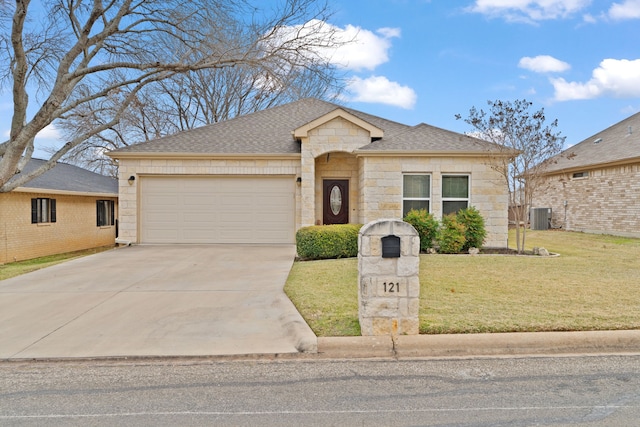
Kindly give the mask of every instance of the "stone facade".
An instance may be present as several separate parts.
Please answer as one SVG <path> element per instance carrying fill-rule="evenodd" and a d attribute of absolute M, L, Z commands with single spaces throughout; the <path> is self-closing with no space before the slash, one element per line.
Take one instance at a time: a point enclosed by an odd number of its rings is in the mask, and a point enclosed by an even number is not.
<path fill-rule="evenodd" d="M 419 236 L 415 229 L 409 224 L 397 219 L 380 219 L 363 226 L 358 236 L 358 283 L 359 319 L 362 336 L 379 335 L 417 335 L 419 331 L 419 304 L 420 284 L 419 280 L 420 248 Z M 384 257 L 382 239 L 390 235 L 400 238 L 400 257 Z"/>
<path fill-rule="evenodd" d="M 337 111 L 293 131 L 293 135 L 300 144 L 300 154 L 280 155 L 235 155 L 215 156 L 195 155 L 183 158 L 169 154 L 119 158 L 120 216 L 120 237 L 124 240 L 139 244 L 139 180 L 131 186 L 127 181 L 130 176 L 139 177 L 155 175 L 195 175 L 238 176 L 242 175 L 267 176 L 271 175 L 290 176 L 292 180 L 300 179 L 296 189 L 296 230 L 304 226 L 321 224 L 323 219 L 322 179 L 345 179 L 349 181 L 349 223 L 365 223 L 382 218 L 402 218 L 402 182 L 404 173 L 430 173 L 432 185 L 431 211 L 438 220 L 442 216 L 441 175 L 446 174 L 467 174 L 470 178 L 470 197 L 469 204 L 478 208 L 485 220 L 487 232 L 486 247 L 506 247 L 508 227 L 508 193 L 499 176 L 479 156 L 437 156 L 396 152 L 370 154 L 358 149 L 383 136 L 381 130 L 348 113 Z"/>
<path fill-rule="evenodd" d="M 566 173 L 550 175 L 537 193 L 533 207 L 552 208 L 552 226 L 571 231 L 606 234 L 634 237 L 640 237 L 640 163 L 594 169 L 584 169 L 588 176 L 574 178 L 572 173 Z"/>
<path fill-rule="evenodd" d="M 96 200 L 112 200 L 116 204 L 115 208 L 117 213 L 117 198 L 109 197 L 69 195 L 34 192 L 22 192 L 14 191 L 0 194 L 0 217 L 2 221 L 0 225 L 0 264 L 18 261 L 56 254 L 104 246 L 113 245 L 116 237 L 116 226 L 97 227 Z M 56 200 L 56 223 L 31 224 L 31 198 L 51 198 Z"/>
<path fill-rule="evenodd" d="M 482 158 L 472 157 L 387 156 L 360 157 L 360 167 L 361 191 L 359 208 L 362 213 L 360 219 L 363 224 L 381 218 L 402 218 L 402 187 L 403 173 L 423 173 L 431 175 L 431 211 L 436 219 L 442 219 L 442 175 L 451 174 L 465 174 L 470 176 L 470 196 L 469 205 L 477 207 L 484 219 L 487 235 L 485 247 L 506 247 L 508 235 L 508 194 L 500 176 L 487 165 Z"/>

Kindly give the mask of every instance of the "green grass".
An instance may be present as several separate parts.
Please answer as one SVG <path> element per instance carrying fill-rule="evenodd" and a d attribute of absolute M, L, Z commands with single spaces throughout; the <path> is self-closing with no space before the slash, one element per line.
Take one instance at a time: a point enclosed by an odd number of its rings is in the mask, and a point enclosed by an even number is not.
<path fill-rule="evenodd" d="M 108 250 L 113 248 L 113 246 L 102 247 L 89 249 L 60 254 L 53 255 L 0 265 L 0 280 L 2 280 L 17 276 L 76 258 Z"/>
<path fill-rule="evenodd" d="M 527 230 L 526 248 L 543 247 L 562 256 L 549 258 L 526 256 L 501 256 L 421 255 L 420 272 L 421 289 L 420 306 L 420 332 L 424 334 L 493 332 L 640 329 L 640 239 L 555 231 L 539 231 Z M 357 293 L 357 259 L 350 259 L 295 263 L 285 287 L 286 292 L 318 336 L 359 336 Z"/>

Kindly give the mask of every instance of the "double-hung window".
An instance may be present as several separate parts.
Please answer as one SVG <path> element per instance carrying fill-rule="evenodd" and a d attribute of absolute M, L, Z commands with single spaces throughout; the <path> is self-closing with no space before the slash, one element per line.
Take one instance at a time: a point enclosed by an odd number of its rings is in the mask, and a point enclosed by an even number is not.
<path fill-rule="evenodd" d="M 110 200 L 97 200 L 97 226 L 113 226 L 115 222 L 114 213 L 114 201 Z"/>
<path fill-rule="evenodd" d="M 35 224 L 38 223 L 56 223 L 56 199 L 46 198 L 32 198 L 31 201 L 31 223 Z"/>
<path fill-rule="evenodd" d="M 428 212 L 430 212 L 431 185 L 431 176 L 427 174 L 405 174 L 403 177 L 403 218 L 407 215 L 410 210 L 414 209 L 419 210 L 424 209 Z"/>
<path fill-rule="evenodd" d="M 457 212 L 462 209 L 468 208 L 469 204 L 469 175 L 442 175 L 442 202 L 443 216 Z"/>

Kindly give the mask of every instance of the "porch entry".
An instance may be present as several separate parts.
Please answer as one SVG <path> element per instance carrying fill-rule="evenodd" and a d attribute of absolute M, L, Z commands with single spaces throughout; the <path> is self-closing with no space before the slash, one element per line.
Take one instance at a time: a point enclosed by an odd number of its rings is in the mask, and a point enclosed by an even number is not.
<path fill-rule="evenodd" d="M 327 225 L 332 224 L 347 224 L 349 221 L 349 180 L 329 179 L 331 180 L 323 180 L 323 224 Z"/>

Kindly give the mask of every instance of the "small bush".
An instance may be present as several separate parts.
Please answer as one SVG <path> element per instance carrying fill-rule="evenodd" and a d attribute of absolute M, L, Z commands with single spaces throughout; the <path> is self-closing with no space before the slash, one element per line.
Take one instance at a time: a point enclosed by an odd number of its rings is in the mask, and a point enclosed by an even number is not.
<path fill-rule="evenodd" d="M 465 243 L 465 226 L 457 221 L 456 217 L 453 213 L 442 218 L 442 222 L 437 234 L 437 240 L 439 247 L 439 253 L 452 254 L 460 253 Z"/>
<path fill-rule="evenodd" d="M 468 249 L 473 247 L 477 248 L 481 248 L 484 243 L 486 233 L 484 220 L 479 211 L 474 207 L 469 207 L 469 208 L 458 211 L 456 217 L 457 221 L 465 226 L 465 235 L 466 241 L 461 251 L 468 251 Z"/>
<path fill-rule="evenodd" d="M 436 236 L 438 228 L 438 222 L 434 218 L 432 214 L 428 213 L 426 209 L 417 210 L 412 208 L 407 214 L 404 219 L 404 221 L 412 225 L 418 233 L 420 240 L 420 250 L 425 251 L 433 247 L 433 242 Z"/>
<path fill-rule="evenodd" d="M 341 224 L 339 225 L 311 226 L 300 228 L 296 234 L 297 253 L 300 258 L 309 260 L 318 259 L 326 259 L 356 257 L 358 253 L 358 234 L 362 224 Z"/>

